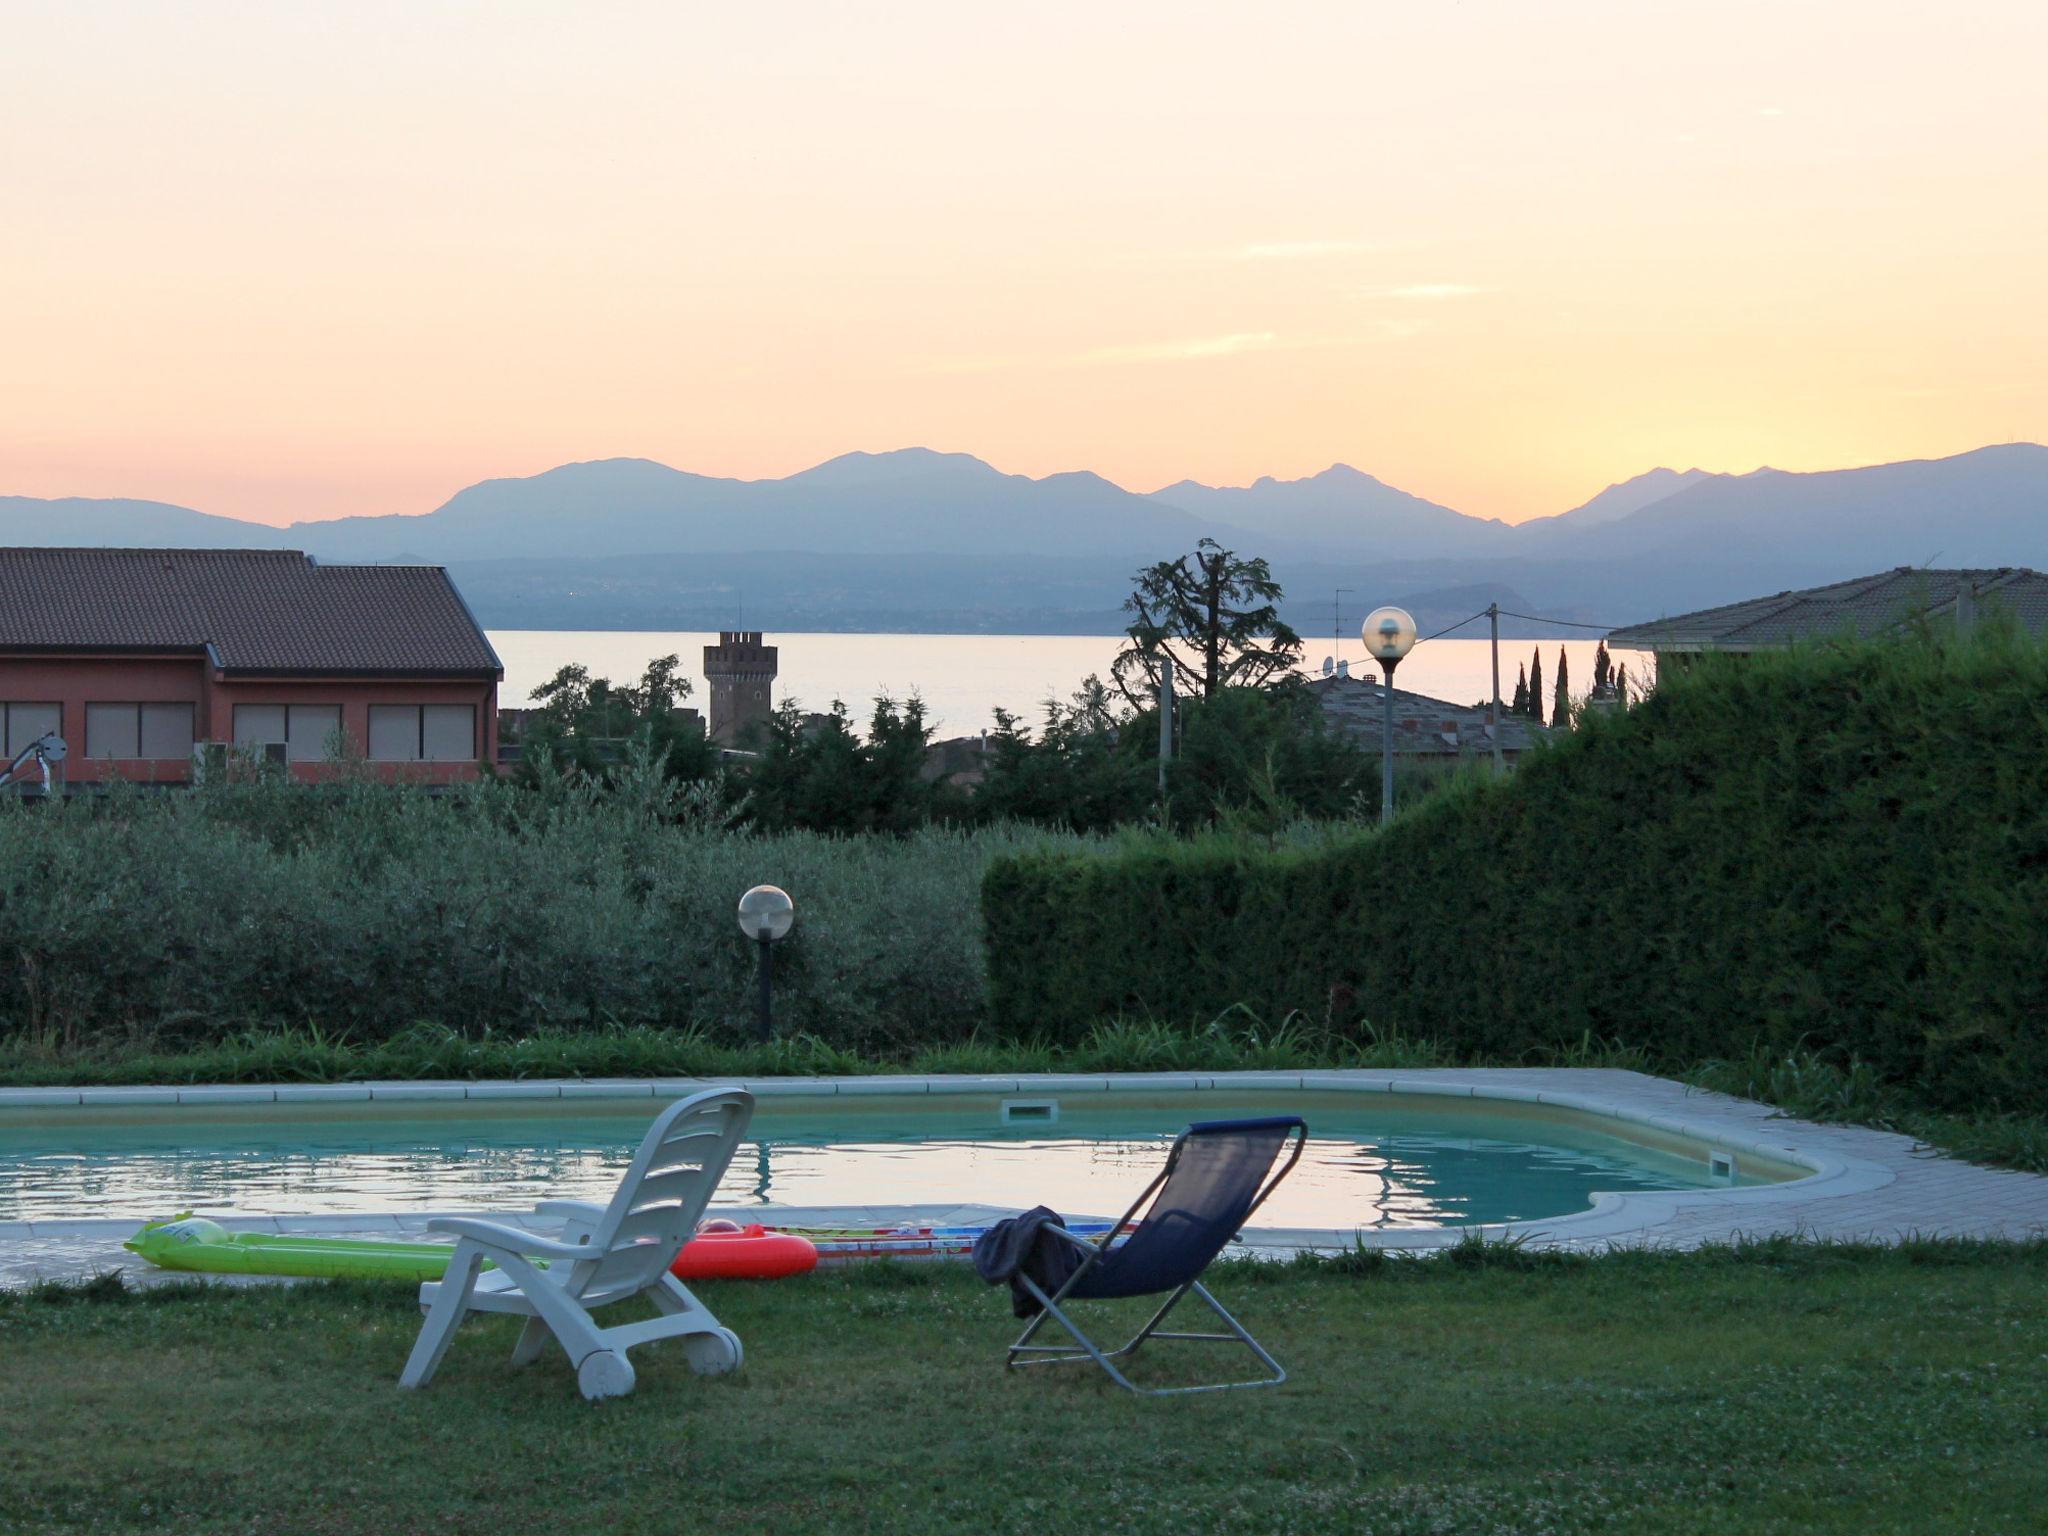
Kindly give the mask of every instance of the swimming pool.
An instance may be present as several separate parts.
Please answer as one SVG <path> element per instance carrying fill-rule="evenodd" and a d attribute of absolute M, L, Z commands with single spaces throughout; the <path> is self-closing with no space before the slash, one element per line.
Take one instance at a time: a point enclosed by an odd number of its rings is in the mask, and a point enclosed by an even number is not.
<path fill-rule="evenodd" d="M 766 1097 L 714 1203 L 722 1208 L 1042 1203 L 1073 1214 L 1115 1215 L 1158 1168 L 1168 1142 L 1191 1120 L 1278 1113 L 1302 1114 L 1312 1135 L 1300 1165 L 1258 1216 L 1261 1226 L 1393 1229 L 1539 1220 L 1587 1210 L 1596 1191 L 1683 1190 L 1777 1181 L 1809 1171 L 1745 1156 L 1727 1165 L 1709 1144 L 1535 1103 L 1388 1093 L 1213 1091 L 1193 1093 L 868 1095 L 835 1099 Z M 188 1208 L 216 1215 L 337 1215 L 459 1209 L 523 1210 L 543 1198 L 601 1198 L 611 1191 L 656 1108 L 644 1091 L 636 1097 L 553 1100 L 0 1108 L 0 1222 L 149 1218 Z"/>

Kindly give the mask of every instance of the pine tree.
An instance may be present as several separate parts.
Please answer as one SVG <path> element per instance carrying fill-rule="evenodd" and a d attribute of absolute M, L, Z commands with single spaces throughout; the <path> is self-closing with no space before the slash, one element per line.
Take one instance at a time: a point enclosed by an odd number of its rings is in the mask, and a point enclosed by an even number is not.
<path fill-rule="evenodd" d="M 1518 668 L 1518 677 L 1509 713 L 1515 716 L 1525 716 L 1529 711 L 1529 693 L 1526 667 Z"/>
<path fill-rule="evenodd" d="M 1532 659 L 1529 678 L 1529 694 L 1526 710 L 1528 717 L 1539 722 L 1544 718 L 1542 670 L 1539 647 Z"/>
<path fill-rule="evenodd" d="M 1551 727 L 1562 728 L 1570 724 L 1567 656 L 1561 644 L 1555 680 L 1555 691 L 1550 723 Z"/>
<path fill-rule="evenodd" d="M 1605 694 L 1612 681 L 1612 663 L 1603 637 L 1598 643 L 1594 660 L 1593 687 L 1596 694 Z"/>
<path fill-rule="evenodd" d="M 1156 697 L 1165 663 L 1170 662 L 1183 689 L 1208 701 L 1225 687 L 1263 688 L 1293 679 L 1301 650 L 1301 638 L 1278 617 L 1281 591 L 1264 559 L 1243 558 L 1204 537 L 1193 552 L 1179 559 L 1160 562 L 1136 573 L 1134 590 L 1122 608 L 1134 617 L 1126 632 L 1129 642 L 1112 662 L 1112 680 L 1134 708 L 1142 709 Z"/>

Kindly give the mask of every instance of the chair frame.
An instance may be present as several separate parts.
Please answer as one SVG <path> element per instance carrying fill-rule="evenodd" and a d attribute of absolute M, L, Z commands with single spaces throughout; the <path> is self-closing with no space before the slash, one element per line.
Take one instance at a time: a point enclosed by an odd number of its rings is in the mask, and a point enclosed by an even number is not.
<path fill-rule="evenodd" d="M 740 1089 L 712 1089 L 683 1098 L 657 1116 L 609 1203 L 544 1200 L 534 1214 L 565 1221 L 558 1239 L 489 1221 L 464 1217 L 433 1218 L 427 1230 L 454 1234 L 457 1239 L 444 1279 L 420 1286 L 423 1326 L 399 1381 L 402 1388 L 424 1387 L 435 1374 L 462 1320 L 472 1312 L 501 1312 L 528 1318 L 511 1355 L 515 1366 L 533 1363 L 553 1335 L 575 1369 L 582 1396 L 592 1400 L 630 1393 L 636 1377 L 626 1351 L 663 1338 L 683 1338 L 689 1367 L 699 1374 L 724 1374 L 744 1360 L 741 1342 L 668 1270 L 712 1196 L 749 1124 L 753 1096 Z M 600 1328 L 592 1311 L 640 1295 L 648 1296 L 660 1315 L 638 1322 Z M 707 1137 L 723 1140 L 696 1168 L 652 1168 L 656 1158 L 683 1143 Z M 695 1176 L 674 1205 L 635 1207 L 643 1185 L 681 1173 Z M 672 1132 L 677 1122 L 727 1107 L 735 1110 L 720 1128 Z M 668 1228 L 656 1238 L 620 1234 L 621 1226 L 644 1223 L 651 1213 Z M 498 1274 L 480 1284 L 480 1273 L 487 1258 Z"/>
<path fill-rule="evenodd" d="M 1051 1295 L 1021 1271 L 1016 1278 L 1042 1307 L 1007 1351 L 1006 1370 L 1093 1360 L 1118 1386 L 1140 1396 L 1170 1396 L 1278 1385 L 1288 1379 L 1285 1369 L 1195 1277 L 1180 1284 L 1130 1340 L 1118 1349 L 1105 1351 L 1061 1308 L 1072 1290 L 1106 1254 L 1171 1176 L 1192 1131 L 1184 1131 L 1175 1141 L 1165 1165 L 1139 1195 L 1118 1222 L 1093 1243 L 1061 1227 L 1044 1228 L 1083 1251 L 1082 1265 Z M 1247 1380 L 1178 1387 L 1141 1387 L 1130 1381 L 1114 1362 L 1134 1356 L 1145 1343 L 1154 1338 L 1199 1342 L 1239 1343 L 1246 1347 L 1270 1374 Z M 1226 1333 L 1163 1331 L 1160 1326 L 1190 1293 L 1207 1305 L 1230 1331 Z M 1268 1176 L 1244 1214 L 1247 1222 L 1298 1162 L 1307 1141 L 1306 1126 L 1297 1126 L 1291 1133 L 1293 1144 L 1284 1162 Z M 1030 1342 L 1050 1317 L 1072 1337 L 1079 1349 Z"/>

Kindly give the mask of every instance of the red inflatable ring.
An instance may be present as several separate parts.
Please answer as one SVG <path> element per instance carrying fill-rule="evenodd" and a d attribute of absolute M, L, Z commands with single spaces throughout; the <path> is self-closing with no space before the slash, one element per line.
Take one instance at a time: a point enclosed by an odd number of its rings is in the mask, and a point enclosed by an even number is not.
<path fill-rule="evenodd" d="M 737 1278 L 780 1278 L 810 1271 L 818 1265 L 818 1253 L 810 1239 L 790 1233 L 773 1232 L 758 1224 L 730 1230 L 702 1230 L 683 1246 L 671 1268 L 676 1277 L 686 1280 Z"/>

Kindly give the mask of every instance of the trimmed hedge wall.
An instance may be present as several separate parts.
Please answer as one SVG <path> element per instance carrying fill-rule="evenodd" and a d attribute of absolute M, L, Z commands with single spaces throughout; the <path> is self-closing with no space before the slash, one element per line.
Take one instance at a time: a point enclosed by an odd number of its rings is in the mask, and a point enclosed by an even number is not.
<path fill-rule="evenodd" d="M 992 864 L 983 886 L 993 1022 L 1000 1031 L 1068 1037 L 1116 1014 L 1201 1021 L 1238 1002 L 1275 1021 L 1291 1008 L 1353 1028 L 1365 1019 L 1497 1057 L 1567 1045 L 1588 1035 L 1639 1045 L 1674 1063 L 1796 1045 L 1855 1054 L 1937 1106 L 2048 1109 L 2048 652 L 2008 632 L 1990 631 L 1967 644 L 1833 645 L 1756 658 L 1711 658 L 1626 715 L 1589 717 L 1567 742 L 1531 757 L 1507 782 L 1471 782 L 1433 798 L 1390 826 L 1324 850 L 1270 852 L 1238 841 L 1143 842 L 1108 855 L 1026 851 Z"/>

